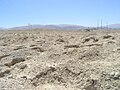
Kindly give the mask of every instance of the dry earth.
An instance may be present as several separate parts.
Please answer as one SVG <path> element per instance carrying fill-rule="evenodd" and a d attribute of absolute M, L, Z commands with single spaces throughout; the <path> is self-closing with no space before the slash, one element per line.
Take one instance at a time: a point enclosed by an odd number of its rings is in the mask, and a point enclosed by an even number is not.
<path fill-rule="evenodd" d="M 120 31 L 107 31 L 103 30 L 97 31 L 92 31 L 88 32 L 84 31 L 71 31 L 37 30 L 32 30 L 30 31 L 0 31 L 0 90 L 120 90 Z"/>

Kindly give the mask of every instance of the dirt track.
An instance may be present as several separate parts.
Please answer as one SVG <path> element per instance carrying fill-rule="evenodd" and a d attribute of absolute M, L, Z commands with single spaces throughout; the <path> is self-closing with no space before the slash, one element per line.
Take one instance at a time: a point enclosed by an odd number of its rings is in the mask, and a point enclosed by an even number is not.
<path fill-rule="evenodd" d="M 33 30 L 29 31 L 0 31 L 0 90 L 120 90 L 120 31 L 92 31 L 88 32 L 84 31 L 67 31 L 41 30 L 43 31 L 37 30 Z"/>

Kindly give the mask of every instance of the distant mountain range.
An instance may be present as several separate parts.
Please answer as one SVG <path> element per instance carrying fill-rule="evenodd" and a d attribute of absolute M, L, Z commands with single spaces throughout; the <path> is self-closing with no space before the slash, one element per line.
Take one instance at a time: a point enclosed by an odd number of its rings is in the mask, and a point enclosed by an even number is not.
<path fill-rule="evenodd" d="M 5 28 L 0 27 L 0 30 L 3 30 Z"/>
<path fill-rule="evenodd" d="M 76 30 L 87 29 L 88 27 L 86 27 L 79 25 L 71 25 L 67 24 L 53 25 L 43 25 L 35 24 L 33 25 L 21 26 L 17 27 L 7 28 L 1 28 L 0 26 L 0 30 L 6 30 L 4 29 L 11 30 L 25 30 L 38 29 L 50 29 L 63 30 Z M 108 24 L 108 28 L 113 29 L 120 29 L 120 24 L 110 24 L 109 26 Z M 90 28 L 97 28 L 95 27 L 89 27 Z M 107 26 L 102 27 L 105 28 L 107 27 Z"/>
<path fill-rule="evenodd" d="M 120 29 L 120 24 L 112 24 L 108 25 L 109 28 L 116 29 Z"/>
<path fill-rule="evenodd" d="M 33 25 L 23 26 L 10 28 L 8 29 L 13 30 L 23 30 L 36 29 L 51 29 L 64 30 L 77 30 L 86 28 L 86 27 L 78 25 L 70 25 L 66 24 L 63 24 L 59 25 Z"/>

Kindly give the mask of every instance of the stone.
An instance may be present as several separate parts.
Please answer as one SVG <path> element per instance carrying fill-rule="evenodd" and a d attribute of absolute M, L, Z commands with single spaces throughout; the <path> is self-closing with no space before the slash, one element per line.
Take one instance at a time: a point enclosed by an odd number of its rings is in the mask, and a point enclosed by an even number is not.
<path fill-rule="evenodd" d="M 16 64 L 17 63 L 19 63 L 25 61 L 25 59 L 23 58 L 15 58 L 10 61 L 12 62 L 6 63 L 4 64 L 9 67 L 10 67 Z"/>

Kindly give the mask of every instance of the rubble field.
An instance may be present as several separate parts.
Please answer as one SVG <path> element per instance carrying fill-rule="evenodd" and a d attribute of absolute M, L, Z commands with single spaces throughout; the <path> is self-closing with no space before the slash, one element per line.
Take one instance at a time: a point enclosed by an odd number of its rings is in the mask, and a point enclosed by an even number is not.
<path fill-rule="evenodd" d="M 86 31 L 82 30 L 72 31 L 48 30 L 15 30 L 13 30 L 8 31 L 0 31 L 0 90 L 120 90 L 120 31 L 118 30 L 100 30 Z"/>

